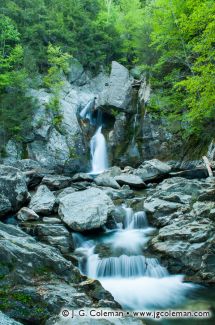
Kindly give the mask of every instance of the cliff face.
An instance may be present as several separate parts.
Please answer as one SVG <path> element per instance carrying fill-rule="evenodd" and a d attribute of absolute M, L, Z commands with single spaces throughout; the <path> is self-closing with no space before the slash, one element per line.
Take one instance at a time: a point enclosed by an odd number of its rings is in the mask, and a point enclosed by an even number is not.
<path fill-rule="evenodd" d="M 91 126 L 88 119 L 80 120 L 80 112 L 88 103 L 96 98 L 92 113 L 96 116 L 99 111 L 103 111 L 103 130 L 108 144 L 109 160 L 111 164 L 122 166 L 130 165 L 134 166 L 147 159 L 156 158 L 167 160 L 173 159 L 175 151 L 179 153 L 180 149 L 175 150 L 177 143 L 165 128 L 165 121 L 155 120 L 147 112 L 146 108 L 150 95 L 150 87 L 142 77 L 141 82 L 137 82 L 125 67 L 113 61 L 110 75 L 102 71 L 96 77 L 92 77 L 77 61 L 73 61 L 68 75 L 63 77 L 64 83 L 60 100 L 60 112 L 61 120 L 56 124 L 54 111 L 46 107 L 53 96 L 44 89 L 30 90 L 30 94 L 38 100 L 38 108 L 35 113 L 32 123 L 32 131 L 20 145 L 11 140 L 6 145 L 7 156 L 3 163 L 10 163 L 22 158 L 29 158 L 38 161 L 43 167 L 63 173 L 71 173 L 89 170 L 90 154 L 89 141 L 95 130 L 95 126 Z"/>

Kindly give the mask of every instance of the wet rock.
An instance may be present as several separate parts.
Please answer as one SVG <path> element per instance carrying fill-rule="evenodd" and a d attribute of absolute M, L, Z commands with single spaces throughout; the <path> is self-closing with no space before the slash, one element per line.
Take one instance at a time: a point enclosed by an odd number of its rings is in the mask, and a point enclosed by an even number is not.
<path fill-rule="evenodd" d="M 8 166 L 0 165 L 0 195 L 1 199 L 0 208 L 0 216 L 4 215 L 12 211 L 16 211 L 22 207 L 27 201 L 29 199 L 29 195 L 24 174 L 18 169 L 13 167 Z"/>
<path fill-rule="evenodd" d="M 57 190 L 62 189 L 67 187 L 71 184 L 72 180 L 70 177 L 68 177 L 61 175 L 48 175 L 43 178 L 41 183 L 42 185 L 46 185 L 50 190 Z"/>
<path fill-rule="evenodd" d="M 43 185 L 42 185 L 40 186 L 39 186 L 36 192 L 32 198 L 29 205 L 29 208 L 33 210 L 37 213 L 45 215 L 47 214 L 51 214 L 53 211 L 55 204 L 56 199 L 55 198 L 54 194 L 49 190 L 47 186 Z"/>
<path fill-rule="evenodd" d="M 114 218 L 117 223 L 123 223 L 123 219 L 124 220 L 126 216 L 126 212 L 124 208 L 121 206 L 117 206 L 119 207 L 115 207 L 115 208 L 112 212 L 112 214 L 111 212 L 113 218 Z"/>
<path fill-rule="evenodd" d="M 32 210 L 26 207 L 24 207 L 20 210 L 19 211 L 17 215 L 17 219 L 23 222 L 28 221 L 34 221 L 39 220 L 40 217 Z"/>
<path fill-rule="evenodd" d="M 145 188 L 146 186 L 145 184 L 139 176 L 128 174 L 124 173 L 119 176 L 116 176 L 115 179 L 120 185 L 128 185 L 132 187 L 133 188 Z"/>
<path fill-rule="evenodd" d="M 95 182 L 98 186 L 102 186 L 109 187 L 116 189 L 120 189 L 120 186 L 113 177 L 110 177 L 106 175 L 100 174 L 102 175 L 97 176 L 94 181 L 95 181 Z"/>
<path fill-rule="evenodd" d="M 96 229 L 102 227 L 107 221 L 108 216 L 114 207 L 112 200 L 102 191 L 95 188 L 91 188 L 84 191 L 76 192 L 68 195 L 60 199 L 59 209 L 58 212 L 61 218 L 69 227 L 75 231 L 84 231 L 92 229 Z"/>

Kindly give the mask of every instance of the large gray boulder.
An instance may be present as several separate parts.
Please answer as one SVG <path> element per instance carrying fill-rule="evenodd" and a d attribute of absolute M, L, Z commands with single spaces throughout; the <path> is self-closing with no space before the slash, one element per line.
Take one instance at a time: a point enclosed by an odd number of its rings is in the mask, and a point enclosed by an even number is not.
<path fill-rule="evenodd" d="M 58 212 L 62 220 L 72 229 L 80 232 L 88 230 L 95 229 L 99 228 L 105 225 L 108 219 L 110 213 L 114 207 L 112 200 L 102 191 L 96 188 L 91 188 L 86 190 L 73 193 L 61 198 Z"/>
<path fill-rule="evenodd" d="M 120 189 L 120 186 L 114 178 L 104 174 L 104 175 L 102 174 L 98 176 L 97 176 L 94 181 L 95 181 L 96 185 L 100 186 L 109 187 L 116 189 Z"/>
<path fill-rule="evenodd" d="M 149 182 L 158 180 L 163 178 L 168 174 L 171 172 L 171 167 L 166 163 L 162 162 L 157 159 L 151 159 L 153 160 L 145 161 L 138 169 L 134 170 L 134 174 L 139 176 L 145 182 Z"/>
<path fill-rule="evenodd" d="M 139 176 L 129 174 L 125 173 L 120 175 L 114 178 L 118 184 L 119 183 L 121 185 L 128 185 L 133 188 L 145 188 L 146 186 L 145 184 Z"/>
<path fill-rule="evenodd" d="M 27 189 L 25 176 L 19 169 L 12 167 L 8 166 L 0 165 L 0 199 L 1 197 L 0 204 L 0 216 L 4 215 L 9 212 L 16 211 L 20 208 L 25 204 L 29 197 L 29 194 Z"/>
<path fill-rule="evenodd" d="M 29 208 L 33 210 L 34 212 L 45 215 L 47 214 L 51 214 L 54 208 L 55 203 L 56 199 L 54 195 L 48 188 L 46 185 L 42 185 L 40 186 L 39 186 L 35 194 L 32 198 L 29 205 Z"/>
<path fill-rule="evenodd" d="M 126 68 L 122 65 L 115 61 L 112 62 L 112 67 L 110 77 L 108 83 L 108 85 L 97 101 L 97 107 L 108 106 L 117 108 L 121 110 L 123 110 L 127 109 L 129 105 L 131 100 L 131 96 L 132 84 L 133 78 L 130 78 L 128 69 Z"/>

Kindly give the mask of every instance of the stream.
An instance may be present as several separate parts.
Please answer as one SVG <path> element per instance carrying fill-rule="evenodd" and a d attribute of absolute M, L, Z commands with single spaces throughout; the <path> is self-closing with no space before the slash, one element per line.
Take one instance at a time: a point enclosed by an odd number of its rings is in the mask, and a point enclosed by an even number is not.
<path fill-rule="evenodd" d="M 115 229 L 104 229 L 96 234 L 88 235 L 84 235 L 77 233 L 73 233 L 73 237 L 75 248 L 75 255 L 77 256 L 81 273 L 86 275 L 90 278 L 99 280 L 104 288 L 111 293 L 116 301 L 121 305 L 124 310 L 132 311 L 167 310 L 185 310 L 198 311 L 203 310 L 208 311 L 214 300 L 215 295 L 212 289 L 207 289 L 206 287 L 184 281 L 184 275 L 171 275 L 155 256 L 152 256 L 148 248 L 148 244 L 155 234 L 157 230 L 148 223 L 147 216 L 144 211 L 135 211 L 124 204 L 120 206 L 124 212 L 124 217 L 116 225 Z M 90 121 L 90 124 L 96 126 L 96 131 L 90 141 L 91 163 L 91 170 L 89 174 L 96 176 L 104 171 L 108 168 L 108 161 L 106 140 L 102 133 L 103 121 L 101 111 L 98 115 L 97 119 L 93 122 L 92 113 L 95 104 L 95 100 L 91 100 L 82 110 L 80 114 L 81 119 L 86 118 Z M 188 324 L 214 325 L 214 319 L 174 319 L 174 324 L 179 324 L 184 325 Z M 138 115 L 138 106 L 134 121 L 134 133 L 133 142 L 135 142 L 136 123 Z M 166 319 L 161 319 L 158 323 L 171 325 L 173 321 Z M 145 324 L 154 324 L 154 320 L 144 319 Z"/>
<path fill-rule="evenodd" d="M 77 233 L 73 234 L 75 246 L 75 254 L 78 258 L 79 262 L 79 268 L 81 272 L 91 278 L 99 280 L 105 289 L 111 293 L 116 301 L 120 303 L 124 310 L 138 311 L 153 310 L 165 310 L 174 309 L 181 310 L 185 309 L 190 310 L 208 310 L 207 302 L 214 299 L 214 293 L 199 285 L 183 282 L 184 275 L 170 275 L 165 267 L 162 266 L 157 258 L 149 254 L 147 247 L 149 241 L 157 230 L 148 224 L 147 217 L 144 211 L 139 211 L 135 212 L 130 208 L 123 205 L 125 216 L 122 222 L 117 224 L 117 228 L 113 230 L 106 229 L 97 235 L 92 235 L 84 236 Z M 174 319 L 174 324 L 201 324 L 210 325 L 214 324 L 212 319 L 189 320 L 181 319 Z M 172 320 L 163 319 L 158 323 L 165 324 L 172 324 Z M 155 321 L 146 319 L 145 324 L 154 324 Z"/>

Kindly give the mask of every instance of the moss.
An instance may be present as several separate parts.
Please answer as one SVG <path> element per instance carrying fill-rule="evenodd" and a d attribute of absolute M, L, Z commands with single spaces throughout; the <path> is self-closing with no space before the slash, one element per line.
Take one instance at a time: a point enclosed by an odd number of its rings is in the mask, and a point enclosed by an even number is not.
<path fill-rule="evenodd" d="M 78 156 L 74 147 L 69 147 L 69 158 L 72 159 L 77 159 L 78 157 Z"/>
<path fill-rule="evenodd" d="M 13 318 L 20 320 L 32 320 L 36 321 L 42 325 L 43 321 L 50 317 L 48 310 L 48 304 L 44 301 L 38 301 L 41 299 L 34 293 L 27 293 L 23 291 L 18 291 L 14 292 L 13 288 L 7 286 L 0 288 L 0 304 L 2 312 L 9 312 Z"/>

